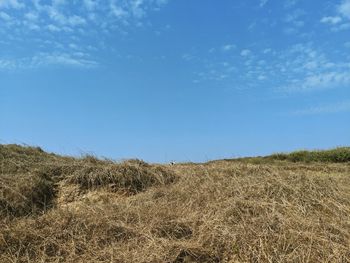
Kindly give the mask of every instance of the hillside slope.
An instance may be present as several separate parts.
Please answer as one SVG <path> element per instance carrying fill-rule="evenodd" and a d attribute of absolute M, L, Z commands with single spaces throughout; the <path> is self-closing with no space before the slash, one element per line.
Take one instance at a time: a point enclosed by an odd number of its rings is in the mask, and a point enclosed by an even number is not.
<path fill-rule="evenodd" d="M 350 262 L 350 163 L 346 159 L 348 148 L 335 149 L 331 157 L 314 159 L 310 158 L 290 159 L 287 154 L 262 158 L 217 161 L 204 164 L 151 165 L 138 160 L 132 160 L 121 163 L 97 159 L 91 156 L 80 158 L 65 157 L 46 153 L 39 148 L 10 145 L 0 145 L 0 262 L 170 262 Z M 305 155 L 320 156 L 319 152 Z M 335 158 L 341 150 L 343 157 Z"/>

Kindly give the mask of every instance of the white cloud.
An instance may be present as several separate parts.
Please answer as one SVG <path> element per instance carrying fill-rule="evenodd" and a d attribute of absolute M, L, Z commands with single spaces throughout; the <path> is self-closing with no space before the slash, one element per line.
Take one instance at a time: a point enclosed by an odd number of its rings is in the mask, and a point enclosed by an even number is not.
<path fill-rule="evenodd" d="M 251 55 L 251 51 L 248 49 L 243 49 L 240 54 L 241 56 L 245 57 Z"/>
<path fill-rule="evenodd" d="M 112 14 L 119 19 L 129 16 L 129 13 L 119 6 L 118 7 L 115 3 L 111 3 L 110 7 L 111 9 Z"/>
<path fill-rule="evenodd" d="M 304 91 L 311 91 L 325 89 L 329 89 L 341 87 L 348 85 L 350 85 L 350 71 L 332 71 L 330 72 L 326 72 L 313 75 L 307 76 L 303 79 L 296 81 L 296 83 L 290 85 L 284 88 L 287 92 Z"/>
<path fill-rule="evenodd" d="M 147 11 L 152 10 L 150 9 L 156 10 L 161 6 L 167 3 L 169 1 L 165 0 L 133 0 L 123 1 L 111 0 L 110 3 L 110 10 L 113 15 L 124 22 L 127 22 L 127 18 L 131 18 L 139 20 L 145 17 L 147 13 Z"/>
<path fill-rule="evenodd" d="M 43 65 L 64 65 L 85 68 L 92 68 L 97 66 L 99 64 L 95 61 L 81 58 L 82 57 L 75 57 L 69 54 L 64 53 L 52 54 L 43 53 L 33 57 L 32 60 L 32 65 L 33 67 L 37 67 Z"/>
<path fill-rule="evenodd" d="M 350 29 L 350 23 L 343 23 L 341 24 L 340 24 L 336 26 L 331 29 L 332 31 L 337 32 L 346 30 Z"/>
<path fill-rule="evenodd" d="M 2 19 L 6 21 L 10 21 L 11 19 L 11 15 L 10 17 L 7 13 L 3 12 L 0 12 L 0 19 Z"/>
<path fill-rule="evenodd" d="M 56 22 L 60 23 L 61 24 L 65 24 L 66 22 L 66 16 L 61 13 L 56 9 L 52 7 L 47 7 L 44 9 L 48 11 L 47 12 L 50 18 Z"/>
<path fill-rule="evenodd" d="M 345 17 L 349 19 L 350 19 L 350 0 L 343 0 L 343 1 L 338 7 L 338 12 Z"/>
<path fill-rule="evenodd" d="M 39 54 L 30 58 L 5 59 L 1 58 L 1 68 L 26 68 L 35 67 L 38 65 L 51 65 L 55 64 L 66 65 L 73 65 L 85 67 L 94 65 L 94 60 L 86 57 L 81 56 L 84 50 L 91 54 L 95 53 L 97 49 L 103 48 L 107 48 L 103 40 L 106 34 L 112 34 L 116 32 L 122 34 L 126 34 L 126 28 L 130 26 L 136 26 L 140 25 L 149 13 L 157 11 L 160 7 L 168 2 L 167 0 L 0 0 L 0 21 L 3 26 L 0 29 L 0 49 L 5 45 L 13 45 L 22 49 L 27 49 L 28 52 Z M 50 54 L 41 52 L 49 50 L 59 50 L 61 53 Z M 69 43 L 75 42 L 77 48 Z M 96 48 L 94 50 L 88 49 L 92 46 Z M 29 43 L 27 46 L 22 43 Z M 5 56 L 7 52 L 3 52 Z M 76 56 L 79 52 L 80 56 Z"/>
<path fill-rule="evenodd" d="M 324 23 L 328 24 L 332 26 L 331 30 L 335 32 L 337 32 L 350 29 L 350 22 L 344 20 L 350 19 L 350 0 L 344 0 L 337 6 L 336 7 L 336 11 L 337 15 L 335 16 L 327 16 L 323 17 L 320 21 Z"/>
<path fill-rule="evenodd" d="M 296 5 L 298 1 L 299 0 L 284 0 L 284 8 L 288 9 Z"/>
<path fill-rule="evenodd" d="M 305 80 L 304 88 L 314 87 L 317 88 L 326 88 L 350 83 L 350 72 L 328 72 L 316 75 L 307 77 Z"/>
<path fill-rule="evenodd" d="M 304 10 L 300 9 L 297 9 L 288 14 L 287 15 L 285 18 L 285 21 L 288 22 L 293 22 L 297 20 L 301 17 L 306 15 L 306 12 Z"/>
<path fill-rule="evenodd" d="M 234 52 L 228 56 L 217 56 L 213 59 L 213 52 L 219 50 L 223 50 L 221 45 L 219 48 L 213 48 L 205 57 L 201 57 L 197 52 L 195 61 L 188 59 L 189 63 L 196 63 L 197 68 L 194 78 L 196 82 L 217 81 L 221 81 L 225 78 L 225 83 L 233 83 L 236 85 L 244 85 L 248 88 L 254 88 L 261 87 L 262 83 L 269 84 L 262 87 L 280 93 L 285 95 L 289 93 L 312 92 L 320 92 L 327 89 L 342 89 L 350 87 L 350 65 L 345 49 L 335 50 L 316 48 L 314 42 L 308 42 L 282 48 L 261 48 L 260 51 L 256 45 L 253 52 L 248 49 L 243 49 L 239 52 Z M 235 49 L 240 50 L 239 45 Z M 344 52 L 340 56 L 339 52 Z M 185 59 L 190 57 L 186 55 Z M 222 79 L 220 76 L 226 76 Z"/>
<path fill-rule="evenodd" d="M 37 31 L 40 30 L 40 26 L 39 26 L 31 21 L 23 21 L 22 24 L 23 22 L 24 26 L 25 24 L 28 29 L 33 31 L 33 30 Z"/>
<path fill-rule="evenodd" d="M 86 24 L 86 20 L 83 18 L 79 16 L 75 15 L 71 16 L 67 18 L 67 23 L 72 26 L 75 26 L 82 25 Z"/>
<path fill-rule="evenodd" d="M 228 44 L 223 46 L 222 47 L 221 49 L 226 52 L 231 50 L 235 48 L 236 46 L 232 44 Z"/>
<path fill-rule="evenodd" d="M 99 65 L 96 61 L 86 58 L 86 54 L 79 52 L 70 54 L 68 53 L 39 53 L 31 57 L 20 58 L 12 59 L 0 59 L 0 70 L 12 71 L 15 70 L 32 69 L 50 66 L 67 66 L 79 68 L 84 68 L 88 69 L 97 67 Z"/>
<path fill-rule="evenodd" d="M 138 18 L 142 18 L 145 14 L 145 11 L 142 6 L 143 4 L 143 0 L 133 0 L 135 1 L 131 1 L 131 10 L 133 15 Z"/>
<path fill-rule="evenodd" d="M 33 12 L 29 12 L 25 14 L 24 17 L 28 20 L 34 21 L 38 20 L 39 17 L 37 13 Z"/>
<path fill-rule="evenodd" d="M 266 80 L 267 79 L 266 76 L 262 75 L 259 75 L 258 78 L 258 80 L 263 81 L 261 80 Z"/>
<path fill-rule="evenodd" d="M 260 0 L 260 7 L 264 7 L 268 2 L 270 0 Z"/>
<path fill-rule="evenodd" d="M 60 28 L 52 24 L 50 24 L 47 26 L 48 30 L 50 30 L 52 32 L 59 32 L 62 30 Z"/>
<path fill-rule="evenodd" d="M 285 28 L 284 28 L 283 32 L 288 35 L 293 35 L 299 33 L 300 28 L 304 26 L 305 24 L 305 20 L 304 22 L 303 18 L 307 13 L 302 9 L 296 9 L 292 11 L 291 11 L 285 16 L 284 21 L 289 25 Z"/>
<path fill-rule="evenodd" d="M 285 28 L 283 31 L 285 34 L 290 35 L 294 35 L 298 33 L 298 30 L 296 28 L 288 27 L 289 28 Z"/>
<path fill-rule="evenodd" d="M 66 0 L 52 0 L 52 4 L 53 6 L 58 7 L 66 4 Z"/>
<path fill-rule="evenodd" d="M 23 6 L 25 5 L 17 0 L 0 0 L 0 8 L 13 8 L 17 9 L 25 7 Z"/>
<path fill-rule="evenodd" d="M 79 49 L 77 45 L 73 43 L 72 43 L 68 45 L 70 46 L 69 47 L 72 49 Z"/>
<path fill-rule="evenodd" d="M 343 88 L 350 85 L 350 69 L 349 64 L 343 57 L 329 59 L 326 53 L 314 48 L 312 43 L 306 43 L 296 45 L 279 53 L 270 63 L 272 65 L 272 75 L 279 75 L 280 79 L 277 85 L 281 87 L 279 90 L 283 92 L 290 92 L 313 91 L 327 89 Z"/>
<path fill-rule="evenodd" d="M 190 61 L 194 59 L 194 56 L 190 54 L 186 54 L 188 53 L 182 55 L 182 59 L 186 61 Z"/>
<path fill-rule="evenodd" d="M 57 9 L 53 7 L 46 7 L 48 14 L 52 20 L 60 24 L 61 25 L 69 25 L 74 27 L 86 24 L 86 20 L 82 17 L 74 14 L 75 15 L 68 16 L 64 14 Z M 60 2 L 59 2 L 59 3 L 63 4 Z"/>
<path fill-rule="evenodd" d="M 338 16 L 330 17 L 332 16 L 326 16 L 328 17 L 323 17 L 321 20 L 322 23 L 330 24 L 334 25 L 340 23 L 342 20 L 342 18 Z"/>
<path fill-rule="evenodd" d="M 23 12 L 18 11 L 16 15 L 16 20 L 19 21 L 24 18 L 27 20 L 36 20 L 41 28 L 48 28 L 47 25 L 51 24 L 57 27 L 66 26 L 73 27 L 81 27 L 93 22 L 95 26 L 100 26 L 102 32 L 110 32 L 111 30 L 118 29 L 122 26 L 135 25 L 140 25 L 142 20 L 148 13 L 156 10 L 169 1 L 165 0 L 83 0 L 79 1 L 61 0 L 33 0 L 29 1 L 19 0 L 0 0 L 0 8 L 22 8 Z M 116 17 L 119 22 L 119 26 L 116 22 Z M 20 24 L 17 24 L 17 29 Z"/>
<path fill-rule="evenodd" d="M 13 60 L 0 59 L 0 70 L 12 70 L 16 68 L 16 62 L 17 61 Z"/>
<path fill-rule="evenodd" d="M 95 9 L 98 3 L 96 2 L 98 1 L 90 0 L 84 0 L 83 2 L 87 10 L 88 9 L 90 11 Z"/>

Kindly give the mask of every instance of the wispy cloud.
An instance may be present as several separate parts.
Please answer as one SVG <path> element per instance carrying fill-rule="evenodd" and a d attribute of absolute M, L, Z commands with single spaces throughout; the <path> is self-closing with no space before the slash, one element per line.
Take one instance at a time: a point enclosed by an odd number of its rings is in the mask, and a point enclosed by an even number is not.
<path fill-rule="evenodd" d="M 284 84 L 281 82 L 279 90 L 287 92 L 297 92 L 314 91 L 318 90 L 340 88 L 350 85 L 350 66 L 346 59 L 342 60 L 331 60 L 326 54 L 326 53 L 314 48 L 312 44 L 298 44 L 285 51 L 280 53 L 277 57 L 276 67 L 274 71 L 280 71 L 280 75 L 284 77 Z"/>
<path fill-rule="evenodd" d="M 341 22 L 342 20 L 343 19 L 339 16 L 335 16 L 333 17 L 331 16 L 326 16 L 328 17 L 324 17 L 321 19 L 321 23 L 332 24 L 330 25 L 335 25 Z"/>
<path fill-rule="evenodd" d="M 225 44 L 227 45 L 223 45 L 221 49 L 226 52 L 231 50 L 235 48 L 236 46 L 233 44 Z"/>
<path fill-rule="evenodd" d="M 97 8 L 98 3 L 97 0 L 83 0 L 83 4 L 84 4 L 86 9 L 90 11 L 95 10 L 93 9 Z"/>
<path fill-rule="evenodd" d="M 304 78 L 296 81 L 288 86 L 283 87 L 285 90 L 290 92 L 301 91 L 312 91 L 324 89 L 330 89 L 339 87 L 343 87 L 350 84 L 350 70 L 346 71 L 331 71 L 313 75 L 307 76 Z"/>
<path fill-rule="evenodd" d="M 349 19 L 350 19 L 350 0 L 343 0 L 343 2 L 339 5 L 338 10 L 339 13 L 345 17 Z"/>
<path fill-rule="evenodd" d="M 288 35 L 294 35 L 298 34 L 301 28 L 304 27 L 305 23 L 304 19 L 307 14 L 305 10 L 298 8 L 296 9 L 290 10 L 286 16 L 285 15 L 284 21 L 286 24 L 286 26 L 283 31 Z"/>
<path fill-rule="evenodd" d="M 6 21 L 7 22 L 11 20 L 12 20 L 11 16 L 4 12 L 0 12 L 0 19 L 2 19 Z"/>
<path fill-rule="evenodd" d="M 241 56 L 246 57 L 250 55 L 251 55 L 252 51 L 251 53 L 251 50 L 247 49 L 243 49 L 240 54 Z"/>
<path fill-rule="evenodd" d="M 298 0 L 285 0 L 284 3 L 284 8 L 288 9 L 294 7 L 298 2 Z"/>
<path fill-rule="evenodd" d="M 309 115 L 311 115 L 332 114 L 344 112 L 350 112 L 350 101 L 344 101 L 336 103 L 327 105 L 323 105 L 300 110 L 299 110 L 292 112 L 292 115 L 302 116 Z"/>
<path fill-rule="evenodd" d="M 332 16 L 327 16 L 323 17 L 320 21 L 325 24 L 329 24 L 331 26 L 331 30 L 335 32 L 343 31 L 346 30 L 350 29 L 350 0 L 342 0 L 342 2 L 334 8 L 334 15 Z"/>
<path fill-rule="evenodd" d="M 22 3 L 17 0 L 1 0 L 0 3 L 0 8 L 13 8 L 17 9 L 22 8 L 24 7 L 24 3 Z"/>
<path fill-rule="evenodd" d="M 260 0 L 260 5 L 259 3 L 260 7 L 264 7 L 268 2 L 270 0 Z"/>
<path fill-rule="evenodd" d="M 261 46 L 259 49 L 255 47 L 250 49 L 237 47 L 228 53 L 216 52 L 222 50 L 222 46 L 218 48 L 212 48 L 210 52 L 206 55 L 196 54 L 196 60 L 192 59 L 193 55 L 189 53 L 186 56 L 188 63 L 197 64 L 197 69 L 193 76 L 197 83 L 211 81 L 224 81 L 229 82 L 236 86 L 238 85 L 245 86 L 247 89 L 261 87 L 280 94 L 284 94 L 312 92 L 320 92 L 327 89 L 336 89 L 350 87 L 350 63 L 346 55 L 338 56 L 334 56 L 330 50 L 325 50 L 316 47 L 312 42 L 293 45 L 279 50 L 268 47 Z"/>
<path fill-rule="evenodd" d="M 86 54 L 77 52 L 75 53 L 59 53 L 39 53 L 31 57 L 18 58 L 14 58 L 0 59 L 0 70 L 12 71 L 16 70 L 25 69 L 34 69 L 42 67 L 53 66 L 68 66 L 78 68 L 83 68 L 87 69 L 96 67 L 100 64 L 98 62 L 88 58 Z"/>
<path fill-rule="evenodd" d="M 13 49 L 17 47 L 22 50 L 28 46 L 28 52 L 32 53 L 31 59 L 25 58 L 18 58 L 18 63 L 13 61 L 14 58 L 10 59 L 6 58 L 6 53 L 1 54 L 2 64 L 1 68 L 23 68 L 23 62 L 26 61 L 29 65 L 40 64 L 34 62 L 36 54 L 43 54 L 49 49 L 53 50 L 57 47 L 56 43 L 59 42 L 61 47 L 68 47 L 59 52 L 67 55 L 43 56 L 41 55 L 39 60 L 43 61 L 47 64 L 71 65 L 90 66 L 89 60 L 75 59 L 74 54 L 70 54 L 69 45 L 72 39 L 78 44 L 83 42 L 85 45 L 100 45 L 108 34 L 114 34 L 116 31 L 122 33 L 129 27 L 134 26 L 140 26 L 150 12 L 154 12 L 168 2 L 164 0 L 84 0 L 80 1 L 58 0 L 45 1 L 39 0 L 33 0 L 29 1 L 21 0 L 0 0 L 0 40 L 0 49 L 2 43 L 12 43 Z M 79 51 L 87 53 L 88 51 L 81 43 Z M 87 37 L 91 43 L 86 43 Z M 50 41 L 55 44 L 50 47 Z M 25 68 L 30 68 L 33 66 L 29 66 Z M 87 36 L 95 36 L 92 38 Z M 38 43 L 41 39 L 42 43 Z"/>

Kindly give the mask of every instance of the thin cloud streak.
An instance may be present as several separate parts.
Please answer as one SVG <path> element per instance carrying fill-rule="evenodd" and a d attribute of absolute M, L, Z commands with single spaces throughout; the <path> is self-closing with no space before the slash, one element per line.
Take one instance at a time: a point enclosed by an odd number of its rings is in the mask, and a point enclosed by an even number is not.
<path fill-rule="evenodd" d="M 328 114 L 332 114 L 346 112 L 350 112 L 350 101 L 345 101 L 334 104 L 326 105 L 308 108 L 308 109 L 299 110 L 292 112 L 292 115 L 300 116 L 315 115 Z"/>

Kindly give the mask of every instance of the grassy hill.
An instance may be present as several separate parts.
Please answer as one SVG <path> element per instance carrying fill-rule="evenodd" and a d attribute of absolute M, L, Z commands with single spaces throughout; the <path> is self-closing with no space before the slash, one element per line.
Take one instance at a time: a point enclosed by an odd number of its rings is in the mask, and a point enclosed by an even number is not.
<path fill-rule="evenodd" d="M 139 160 L 131 160 L 120 163 L 88 156 L 80 158 L 65 157 L 47 153 L 39 148 L 14 145 L 0 145 L 0 262 L 160 262 L 178 263 L 186 262 L 350 262 L 350 148 L 341 148 L 325 151 L 303 151 L 287 154 L 279 154 L 263 157 L 216 161 L 203 164 L 151 165 Z"/>

